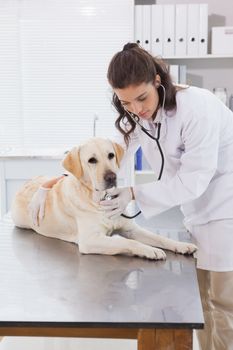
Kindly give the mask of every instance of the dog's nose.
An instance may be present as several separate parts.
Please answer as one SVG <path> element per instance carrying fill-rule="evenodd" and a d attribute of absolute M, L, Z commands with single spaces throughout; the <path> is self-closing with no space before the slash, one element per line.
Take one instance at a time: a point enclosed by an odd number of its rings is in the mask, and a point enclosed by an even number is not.
<path fill-rule="evenodd" d="M 112 186 L 116 185 L 116 178 L 117 178 L 115 173 L 111 171 L 107 171 L 104 176 L 104 179 L 107 185 L 112 187 Z"/>

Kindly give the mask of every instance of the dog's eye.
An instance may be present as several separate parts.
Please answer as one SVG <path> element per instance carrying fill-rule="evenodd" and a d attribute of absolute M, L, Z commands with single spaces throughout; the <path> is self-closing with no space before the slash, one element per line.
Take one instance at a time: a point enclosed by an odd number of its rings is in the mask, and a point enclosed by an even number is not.
<path fill-rule="evenodd" d="M 113 154 L 115 153 L 109 153 L 108 155 L 108 159 L 113 159 L 115 155 Z"/>
<path fill-rule="evenodd" d="M 97 159 L 93 157 L 89 159 L 88 162 L 92 164 L 96 164 L 97 163 Z"/>

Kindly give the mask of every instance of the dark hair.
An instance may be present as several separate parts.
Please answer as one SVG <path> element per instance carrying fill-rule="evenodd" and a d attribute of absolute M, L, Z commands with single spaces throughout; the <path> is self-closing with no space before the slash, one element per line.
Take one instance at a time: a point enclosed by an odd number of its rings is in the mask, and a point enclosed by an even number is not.
<path fill-rule="evenodd" d="M 109 65 L 107 75 L 108 81 L 113 88 L 122 89 L 127 87 L 130 85 L 138 85 L 142 83 L 147 83 L 151 82 L 153 83 L 157 74 L 161 77 L 161 83 L 164 87 L 166 91 L 166 97 L 164 105 L 165 110 L 171 110 L 176 108 L 176 88 L 172 83 L 166 64 L 160 59 L 155 58 L 148 52 L 135 43 L 128 43 L 122 48 L 124 49 L 114 55 Z M 116 127 L 124 136 L 124 140 L 128 146 L 130 135 L 134 130 L 137 124 L 126 113 L 120 101 L 114 92 L 112 99 L 112 103 L 119 113 L 119 116 L 115 122 Z M 159 106 L 161 106 L 163 101 L 164 96 L 163 87 L 158 87 L 159 102 Z M 122 126 L 122 122 L 129 125 L 129 129 L 125 130 Z"/>

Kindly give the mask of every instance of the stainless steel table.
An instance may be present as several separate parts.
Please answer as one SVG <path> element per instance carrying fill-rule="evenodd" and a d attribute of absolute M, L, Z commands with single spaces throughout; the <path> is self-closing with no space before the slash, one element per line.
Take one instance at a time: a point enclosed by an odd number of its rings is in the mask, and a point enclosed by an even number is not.
<path fill-rule="evenodd" d="M 138 339 L 138 350 L 167 349 L 185 350 L 192 349 L 192 329 L 203 328 L 203 317 L 195 269 L 195 262 L 193 258 L 167 252 L 167 261 L 154 262 L 134 257 L 118 256 L 80 255 L 76 245 L 54 239 L 50 239 L 37 234 L 30 230 L 15 229 L 8 215 L 0 224 L 0 335 L 42 336 L 120 338 L 131 338 Z M 178 239 L 187 240 L 187 233 L 169 230 L 168 236 Z M 144 226 L 153 229 L 154 222 L 140 219 L 140 223 Z"/>

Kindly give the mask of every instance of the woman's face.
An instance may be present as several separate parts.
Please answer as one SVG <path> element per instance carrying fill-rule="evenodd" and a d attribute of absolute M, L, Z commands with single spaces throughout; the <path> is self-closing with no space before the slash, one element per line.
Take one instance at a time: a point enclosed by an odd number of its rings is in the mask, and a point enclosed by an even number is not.
<path fill-rule="evenodd" d="M 121 103 L 124 108 L 125 109 L 133 113 L 142 119 L 146 120 L 151 119 L 158 106 L 159 101 L 159 97 L 157 89 L 151 81 L 150 83 L 142 83 L 139 85 L 129 85 L 128 87 L 121 89 L 114 89 L 114 91 Z"/>

